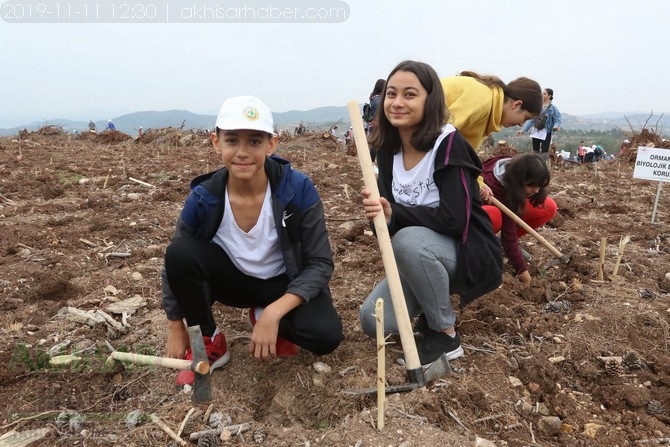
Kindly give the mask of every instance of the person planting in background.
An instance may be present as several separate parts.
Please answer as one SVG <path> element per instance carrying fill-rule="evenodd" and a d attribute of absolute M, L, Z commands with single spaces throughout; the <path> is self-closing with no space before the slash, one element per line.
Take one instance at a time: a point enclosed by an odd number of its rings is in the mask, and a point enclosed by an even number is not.
<path fill-rule="evenodd" d="M 506 84 L 500 78 L 493 76 L 480 75 L 471 71 L 462 71 L 460 75 L 444 78 L 441 81 L 450 115 L 450 123 L 454 125 L 474 149 L 478 150 L 485 138 L 494 132 L 500 131 L 502 127 L 521 125 L 541 112 L 542 104 L 542 92 L 539 84 L 534 80 L 524 77 L 520 77 Z"/>
<path fill-rule="evenodd" d="M 532 142 L 533 151 L 540 154 L 546 159 L 548 156 L 553 132 L 558 132 L 561 127 L 561 114 L 557 107 L 553 104 L 554 91 L 550 88 L 545 88 L 542 92 L 542 109 L 539 115 L 533 119 L 529 119 L 523 126 L 521 130 L 517 131 L 518 136 L 533 128 L 530 135 Z"/>
<path fill-rule="evenodd" d="M 517 215 L 533 229 L 542 226 L 551 220 L 557 214 L 557 206 L 555 201 L 547 195 L 547 187 L 550 181 L 550 173 L 545 161 L 539 154 L 527 153 L 511 157 L 507 155 L 493 157 L 483 162 L 483 168 L 482 177 L 494 196 Z M 501 232 L 501 241 L 504 252 L 515 270 L 521 282 L 530 285 L 531 277 L 519 243 L 519 238 L 526 234 L 525 230 L 518 226 L 515 221 L 503 213 L 496 207 L 491 205 L 483 205 L 491 220 L 494 232 Z"/>

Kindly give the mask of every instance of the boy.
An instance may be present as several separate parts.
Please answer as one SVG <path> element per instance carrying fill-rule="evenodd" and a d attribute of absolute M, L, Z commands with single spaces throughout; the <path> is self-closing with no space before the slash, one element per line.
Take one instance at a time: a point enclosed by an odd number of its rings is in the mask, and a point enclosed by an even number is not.
<path fill-rule="evenodd" d="M 288 161 L 272 154 L 279 142 L 273 131 L 273 120 L 269 108 L 256 97 L 242 96 L 228 99 L 222 105 L 211 140 L 216 153 L 221 155 L 223 166 L 220 170 L 197 177 L 190 183 L 191 190 L 176 226 L 176 233 L 166 251 L 163 273 L 163 304 L 168 320 L 167 357 L 192 359 L 186 326 L 200 325 L 212 370 L 225 365 L 230 359 L 224 334 L 218 331 L 211 309 L 214 300 L 237 308 L 249 308 L 249 319 L 253 327 L 249 345 L 249 353 L 259 359 L 297 354 L 302 347 L 320 356 L 332 352 L 344 338 L 340 319 L 333 305 L 328 283 L 334 270 L 321 199 L 309 177 L 292 169 Z M 181 370 L 177 376 L 177 385 L 193 384 L 194 373 Z"/>

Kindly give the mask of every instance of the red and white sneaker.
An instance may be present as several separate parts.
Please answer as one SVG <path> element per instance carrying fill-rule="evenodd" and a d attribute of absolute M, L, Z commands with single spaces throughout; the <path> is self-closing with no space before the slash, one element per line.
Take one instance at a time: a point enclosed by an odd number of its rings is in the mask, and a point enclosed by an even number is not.
<path fill-rule="evenodd" d="M 222 367 L 230 361 L 230 354 L 227 349 L 226 337 L 216 329 L 215 333 L 211 337 L 203 336 L 203 339 L 210 365 L 210 373 L 215 369 Z M 195 373 L 189 370 L 181 370 L 176 377 L 176 382 L 177 386 L 191 385 L 194 383 Z M 193 355 L 191 349 L 189 348 L 186 353 L 185 360 L 193 360 Z"/>
<path fill-rule="evenodd" d="M 294 343 L 284 338 L 277 336 L 276 345 L 276 353 L 277 357 L 289 357 L 298 355 L 301 351 L 301 347 Z M 253 307 L 249 309 L 248 318 L 249 316 L 249 322 L 252 327 L 255 326 L 257 319 L 256 310 L 259 309 L 258 317 L 262 312 L 262 308 Z"/>

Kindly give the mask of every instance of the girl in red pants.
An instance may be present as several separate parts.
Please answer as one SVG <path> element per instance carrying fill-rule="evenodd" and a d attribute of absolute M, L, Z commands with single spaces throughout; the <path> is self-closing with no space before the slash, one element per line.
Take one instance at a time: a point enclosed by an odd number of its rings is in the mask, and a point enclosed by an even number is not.
<path fill-rule="evenodd" d="M 557 211 L 557 206 L 554 200 L 547 196 L 546 188 L 550 181 L 550 173 L 545 161 L 538 155 L 534 153 L 528 153 L 511 157 L 507 155 L 494 157 L 483 162 L 482 175 L 484 182 L 490 189 L 490 193 L 506 206 L 519 216 L 533 229 L 540 227 L 550 221 L 555 215 Z M 530 284 L 531 278 L 526 261 L 523 256 L 517 240 L 527 233 L 521 228 L 509 217 L 502 213 L 497 207 L 490 205 L 483 205 L 491 220 L 494 232 L 501 231 L 501 242 L 504 252 L 523 284 Z M 482 194 L 485 201 L 489 194 Z"/>

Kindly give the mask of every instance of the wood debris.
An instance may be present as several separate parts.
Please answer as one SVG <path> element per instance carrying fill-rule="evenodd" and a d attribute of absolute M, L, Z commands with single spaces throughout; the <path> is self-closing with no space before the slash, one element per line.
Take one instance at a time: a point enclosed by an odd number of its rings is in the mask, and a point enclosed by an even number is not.
<path fill-rule="evenodd" d="M 120 301 L 113 303 L 106 307 L 106 310 L 114 314 L 122 315 L 122 314 L 126 313 L 130 315 L 134 314 L 138 309 L 143 307 L 147 305 L 147 301 L 139 295 L 132 296 L 133 297 Z"/>
<path fill-rule="evenodd" d="M 59 310 L 59 315 L 64 316 L 67 320 L 87 325 L 91 327 L 94 327 L 99 324 L 104 324 L 109 328 L 119 332 L 120 333 L 126 333 L 128 328 L 105 312 L 101 310 L 93 310 L 85 311 L 72 307 L 66 307 Z"/>

